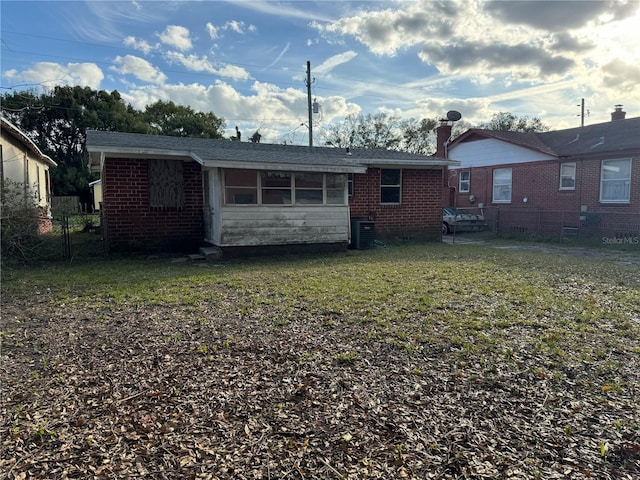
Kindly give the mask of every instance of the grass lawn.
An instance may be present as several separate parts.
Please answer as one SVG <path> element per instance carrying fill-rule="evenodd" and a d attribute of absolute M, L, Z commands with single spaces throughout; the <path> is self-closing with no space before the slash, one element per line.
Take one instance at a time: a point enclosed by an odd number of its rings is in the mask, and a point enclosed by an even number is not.
<path fill-rule="evenodd" d="M 474 245 L 431 244 L 403 246 L 330 255 L 224 261 L 218 264 L 179 263 L 166 259 L 124 259 L 67 265 L 46 265 L 2 272 L 0 478 L 137 478 L 180 479 L 390 478 L 640 479 L 640 264 L 603 258 Z"/>

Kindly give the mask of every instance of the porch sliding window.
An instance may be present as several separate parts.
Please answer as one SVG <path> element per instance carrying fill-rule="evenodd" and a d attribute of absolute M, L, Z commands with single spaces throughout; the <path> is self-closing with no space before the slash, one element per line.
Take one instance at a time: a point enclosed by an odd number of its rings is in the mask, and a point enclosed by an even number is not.
<path fill-rule="evenodd" d="M 346 175 L 342 174 L 270 171 L 230 170 L 226 170 L 224 175 L 225 187 L 225 204 L 230 205 L 322 205 L 327 204 L 342 205 L 346 203 L 345 195 Z"/>
<path fill-rule="evenodd" d="M 230 204 L 257 204 L 258 200 L 258 179 L 257 172 L 248 170 L 225 170 L 225 203 Z"/>
<path fill-rule="evenodd" d="M 262 191 L 262 204 L 291 204 L 292 199 L 291 192 L 291 173 L 287 172 L 261 172 L 260 176 Z"/>

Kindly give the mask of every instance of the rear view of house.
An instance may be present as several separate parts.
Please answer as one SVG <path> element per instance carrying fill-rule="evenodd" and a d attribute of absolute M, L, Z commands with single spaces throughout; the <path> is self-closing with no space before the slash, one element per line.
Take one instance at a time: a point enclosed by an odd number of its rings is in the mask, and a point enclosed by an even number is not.
<path fill-rule="evenodd" d="M 0 179 L 2 180 L 3 206 L 19 196 L 21 202 L 25 202 L 25 206 L 32 206 L 37 208 L 39 217 L 38 228 L 39 233 L 44 233 L 50 231 L 52 227 L 51 216 L 51 187 L 49 169 L 56 166 L 55 162 L 48 156 L 43 153 L 29 137 L 16 126 L 5 118 L 0 115 L 0 148 L 1 162 Z M 3 215 L 11 209 L 8 207 L 3 209 Z M 10 194 L 14 198 L 7 198 Z"/>
<path fill-rule="evenodd" d="M 144 248 L 186 251 L 195 250 L 202 245 L 213 245 L 230 254 L 278 249 L 286 251 L 307 247 L 326 250 L 344 249 L 350 244 L 353 222 L 371 222 L 370 227 L 378 238 L 440 238 L 440 198 L 444 167 L 455 163 L 439 158 L 382 150 L 346 150 L 334 148 L 267 144 L 208 139 L 169 137 L 90 130 L 87 134 L 87 149 L 90 154 L 90 169 L 101 173 L 103 230 L 107 244 L 112 249 Z"/>
<path fill-rule="evenodd" d="M 640 118 L 626 119 L 620 105 L 615 108 L 611 121 L 582 127 L 539 133 L 524 133 L 471 129 L 454 140 L 449 147 L 449 157 L 460 161 L 460 167 L 451 170 L 449 182 L 455 207 L 483 207 L 489 223 L 503 233 L 514 232 L 536 232 L 562 235 L 637 237 L 640 232 Z"/>

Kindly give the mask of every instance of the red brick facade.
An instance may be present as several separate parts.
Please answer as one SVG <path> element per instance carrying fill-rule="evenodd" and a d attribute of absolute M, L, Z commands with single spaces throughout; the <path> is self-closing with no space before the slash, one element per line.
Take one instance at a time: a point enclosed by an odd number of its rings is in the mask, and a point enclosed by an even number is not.
<path fill-rule="evenodd" d="M 352 219 L 368 220 L 375 221 L 376 237 L 383 240 L 399 239 L 404 240 L 441 240 L 441 228 L 442 220 L 441 213 L 442 169 L 402 169 L 401 204 L 381 204 L 380 168 L 369 168 L 367 174 L 354 174 L 353 194 L 349 201 Z"/>
<path fill-rule="evenodd" d="M 113 250 L 126 250 L 137 249 L 163 251 L 195 251 L 204 237 L 203 214 L 203 194 L 201 166 L 195 162 L 185 162 L 183 168 L 184 208 L 150 208 L 149 195 L 149 159 L 119 159 L 107 158 L 102 172 L 103 186 L 103 225 L 109 248 Z"/>
<path fill-rule="evenodd" d="M 450 171 L 450 185 L 456 188 L 455 200 L 458 207 L 476 207 L 480 202 L 487 206 L 504 204 L 492 202 L 493 170 L 501 168 L 512 168 L 512 188 L 511 205 L 525 206 L 555 210 L 572 210 L 579 211 L 582 206 L 587 206 L 588 210 L 610 211 L 636 213 L 640 212 L 640 157 L 633 157 L 632 164 L 630 201 L 626 203 L 600 203 L 601 158 L 539 161 L 521 164 L 506 164 L 491 166 L 464 168 Z M 576 163 L 575 190 L 560 190 L 560 164 L 565 163 Z M 459 172 L 470 171 L 470 191 L 462 193 L 458 192 L 459 182 Z M 470 202 L 469 197 L 474 196 L 474 201 Z"/>
<path fill-rule="evenodd" d="M 455 188 L 454 198 L 457 208 L 485 206 L 485 217 L 489 224 L 504 232 L 508 231 L 561 233 L 564 227 L 580 228 L 580 235 L 594 236 L 603 235 L 625 235 L 630 232 L 636 234 L 640 232 L 640 157 L 625 155 L 601 158 L 579 158 L 551 160 L 517 164 L 507 164 L 457 169 L 449 172 L 449 185 Z M 602 159 L 631 158 L 631 178 L 629 202 L 612 203 L 600 201 Z M 494 203 L 492 198 L 493 180 L 493 171 L 500 168 L 512 168 L 512 191 L 510 203 Z M 560 190 L 560 167 L 561 163 L 576 163 L 575 189 Z M 470 192 L 459 192 L 459 174 L 470 171 Z"/>

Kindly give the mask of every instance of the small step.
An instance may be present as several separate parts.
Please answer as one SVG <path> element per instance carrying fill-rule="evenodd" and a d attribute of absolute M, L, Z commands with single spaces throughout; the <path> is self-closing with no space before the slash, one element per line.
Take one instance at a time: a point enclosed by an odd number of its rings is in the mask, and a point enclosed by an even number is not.
<path fill-rule="evenodd" d="M 210 247 L 200 247 L 200 253 L 206 261 L 216 261 L 222 259 L 222 252 L 220 248 L 212 246 Z"/>

